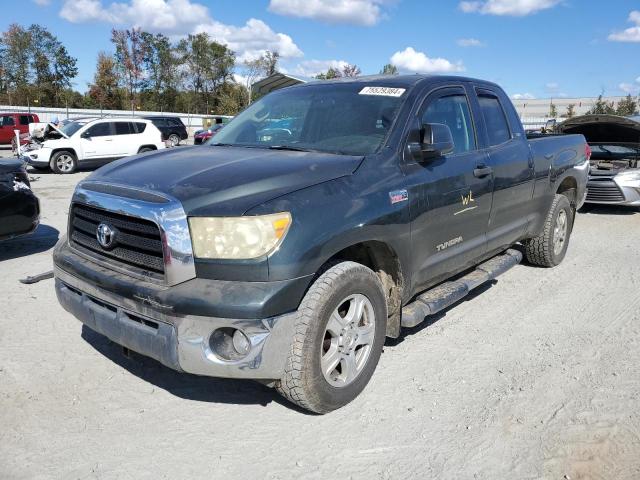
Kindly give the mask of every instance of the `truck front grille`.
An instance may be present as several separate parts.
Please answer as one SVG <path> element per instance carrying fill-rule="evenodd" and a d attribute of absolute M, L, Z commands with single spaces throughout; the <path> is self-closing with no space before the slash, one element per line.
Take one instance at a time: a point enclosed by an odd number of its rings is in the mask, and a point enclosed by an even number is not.
<path fill-rule="evenodd" d="M 612 203 L 624 201 L 624 195 L 616 183 L 611 178 L 599 179 L 593 179 L 593 178 L 588 181 L 587 188 L 587 193 L 586 202 L 601 202 L 606 203 L 610 202 Z"/>
<path fill-rule="evenodd" d="M 69 240 L 73 246 L 84 253 L 102 260 L 113 262 L 126 269 L 132 267 L 136 269 L 162 275 L 164 274 L 164 267 L 162 241 L 160 231 L 157 225 L 150 221 L 100 209 L 81 204 L 73 204 L 70 216 Z M 106 224 L 115 231 L 114 242 L 109 248 L 105 248 L 98 242 L 97 233 L 99 224 Z"/>

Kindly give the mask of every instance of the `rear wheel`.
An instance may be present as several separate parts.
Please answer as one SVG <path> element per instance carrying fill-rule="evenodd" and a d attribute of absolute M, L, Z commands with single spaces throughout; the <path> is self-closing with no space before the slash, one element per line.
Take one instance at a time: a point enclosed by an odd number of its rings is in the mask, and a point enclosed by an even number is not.
<path fill-rule="evenodd" d="M 57 151 L 52 157 L 50 163 L 50 167 L 53 172 L 59 174 L 70 174 L 74 172 L 77 168 L 77 161 L 76 157 L 72 152 L 68 151 Z"/>
<path fill-rule="evenodd" d="M 174 147 L 179 145 L 180 141 L 180 137 L 176 134 L 171 134 L 168 138 L 168 140 L 171 146 Z"/>
<path fill-rule="evenodd" d="M 382 285 L 377 275 L 367 267 L 353 262 L 342 262 L 325 271 L 314 283 L 303 300 L 295 321 L 295 334 L 283 377 L 276 385 L 277 390 L 285 397 L 303 408 L 318 413 L 326 413 L 346 405 L 361 393 L 370 379 L 377 365 L 385 339 L 387 311 L 386 300 Z"/>
<path fill-rule="evenodd" d="M 573 225 L 574 217 L 574 212 L 567 197 L 563 195 L 556 194 L 545 220 L 543 232 L 540 236 L 524 241 L 527 260 L 533 264 L 546 267 L 552 267 L 560 264 L 565 257 Z"/>

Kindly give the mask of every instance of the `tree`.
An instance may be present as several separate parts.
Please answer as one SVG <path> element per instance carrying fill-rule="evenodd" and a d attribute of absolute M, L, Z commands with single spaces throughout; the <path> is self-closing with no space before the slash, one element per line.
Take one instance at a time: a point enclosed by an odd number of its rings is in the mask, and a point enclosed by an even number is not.
<path fill-rule="evenodd" d="M 342 73 L 344 77 L 355 77 L 360 76 L 361 72 L 360 68 L 356 65 L 354 65 L 348 64 L 343 67 Z"/>
<path fill-rule="evenodd" d="M 575 116 L 575 104 L 572 103 L 572 104 L 567 105 L 566 112 L 564 116 L 567 118 L 571 118 Z"/>
<path fill-rule="evenodd" d="M 2 33 L 3 59 L 4 81 L 6 90 L 9 95 L 9 101 L 11 104 L 11 97 L 13 92 L 13 101 L 17 104 L 24 103 L 28 96 L 30 79 L 31 79 L 30 70 L 31 36 L 27 30 L 16 24 L 11 24 L 7 31 Z"/>
<path fill-rule="evenodd" d="M 619 102 L 615 110 L 615 114 L 622 116 L 631 116 L 637 114 L 638 104 L 629 93 L 624 99 Z"/>
<path fill-rule="evenodd" d="M 321 73 L 317 75 L 316 76 L 317 79 L 323 79 L 321 80 L 330 79 L 341 78 L 343 75 L 341 71 L 336 68 L 332 67 L 330 67 L 327 71 L 326 73 Z"/>
<path fill-rule="evenodd" d="M 599 94 L 598 98 L 592 108 L 587 111 L 587 114 L 615 114 L 615 109 L 612 102 L 607 102 L 603 100 L 603 94 Z"/>
<path fill-rule="evenodd" d="M 112 34 L 111 41 L 116 46 L 115 58 L 120 73 L 120 77 L 124 85 L 127 90 L 129 102 L 132 110 L 134 109 L 137 98 L 137 94 L 140 89 L 143 76 L 143 62 L 145 54 L 141 31 L 138 27 L 132 29 L 120 30 L 112 29 Z"/>
<path fill-rule="evenodd" d="M 154 35 L 147 32 L 141 32 L 142 48 L 143 54 L 142 63 L 144 71 L 144 77 L 141 83 L 147 102 L 151 104 L 149 109 L 157 109 L 164 110 L 173 107 L 179 80 L 178 72 L 180 64 L 169 38 L 161 34 Z"/>
<path fill-rule="evenodd" d="M 89 85 L 88 97 L 92 100 L 93 103 L 101 109 L 118 109 L 122 108 L 122 97 L 120 93 L 117 73 L 117 68 L 114 57 L 104 52 L 99 52 L 97 59 L 97 65 L 93 83 Z"/>
<path fill-rule="evenodd" d="M 553 118 L 557 118 L 558 114 L 556 105 L 552 102 L 551 101 L 550 106 L 549 117 Z"/>
<path fill-rule="evenodd" d="M 270 76 L 277 72 L 277 67 L 280 55 L 278 51 L 271 51 L 267 50 L 263 56 L 261 57 L 261 61 L 265 76 Z"/>
<path fill-rule="evenodd" d="M 397 75 L 400 73 L 399 72 L 396 66 L 392 64 L 386 64 L 380 72 L 380 74 L 385 75 Z"/>

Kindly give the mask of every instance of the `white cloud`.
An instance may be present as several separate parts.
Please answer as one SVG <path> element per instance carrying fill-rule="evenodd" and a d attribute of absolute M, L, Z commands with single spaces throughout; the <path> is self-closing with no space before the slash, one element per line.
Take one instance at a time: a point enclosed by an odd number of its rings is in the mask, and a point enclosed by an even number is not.
<path fill-rule="evenodd" d="M 268 9 L 275 14 L 315 19 L 328 23 L 343 23 L 367 26 L 376 25 L 384 15 L 382 7 L 386 4 L 393 3 L 393 0 L 270 0 Z"/>
<path fill-rule="evenodd" d="M 344 67 L 348 65 L 349 63 L 343 60 L 307 60 L 299 63 L 293 70 L 293 74 L 308 77 L 314 77 L 320 73 L 326 72 L 330 67 L 342 71 Z"/>
<path fill-rule="evenodd" d="M 628 18 L 628 21 L 635 24 L 635 26 L 626 29 L 622 31 L 618 31 L 613 33 L 608 36 L 608 40 L 612 41 L 621 42 L 640 42 L 640 11 L 631 11 Z"/>
<path fill-rule="evenodd" d="M 531 100 L 536 98 L 533 94 L 529 93 L 525 93 L 523 94 L 515 94 L 510 97 L 514 100 Z"/>
<path fill-rule="evenodd" d="M 457 45 L 461 46 L 462 47 L 484 47 L 487 45 L 486 44 L 479 40 L 474 38 L 461 38 L 457 40 Z"/>
<path fill-rule="evenodd" d="M 101 0 L 66 0 L 59 14 L 62 18 L 74 23 L 103 22 L 114 25 L 135 26 L 151 32 L 160 32 L 173 36 L 181 36 L 190 33 L 206 32 L 219 42 L 227 45 L 235 52 L 240 61 L 256 58 L 268 49 L 278 51 L 283 58 L 299 57 L 303 54 L 289 35 L 275 32 L 263 21 L 251 18 L 244 26 L 227 25 L 213 19 L 206 6 L 189 0 L 131 0 L 124 2 L 112 2 L 104 6 Z"/>
<path fill-rule="evenodd" d="M 480 1 L 463 1 L 459 3 L 459 9 L 466 13 L 477 13 L 495 15 L 520 16 L 524 16 L 535 13 L 541 10 L 552 8 L 559 4 L 562 0 L 484 0 Z"/>
<path fill-rule="evenodd" d="M 464 71 L 464 67 L 461 62 L 453 63 L 446 59 L 442 58 L 429 58 L 425 53 L 414 50 L 412 47 L 408 47 L 403 51 L 398 51 L 392 55 L 390 62 L 401 70 L 419 73 L 433 73 L 456 72 Z"/>
<path fill-rule="evenodd" d="M 623 83 L 625 82 L 618 84 L 618 88 L 625 93 L 634 95 L 638 93 L 640 90 L 640 86 L 636 84 L 628 83 Z"/>

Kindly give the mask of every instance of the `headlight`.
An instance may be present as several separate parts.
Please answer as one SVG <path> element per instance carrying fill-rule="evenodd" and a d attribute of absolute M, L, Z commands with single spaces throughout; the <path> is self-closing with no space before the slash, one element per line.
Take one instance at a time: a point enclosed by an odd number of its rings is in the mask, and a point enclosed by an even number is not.
<path fill-rule="evenodd" d="M 280 245 L 286 234 L 292 221 L 291 216 L 287 211 L 281 213 L 259 216 L 233 217 L 189 217 L 189 224 L 195 258 L 223 259 L 253 259 L 271 253 Z"/>
<path fill-rule="evenodd" d="M 629 182 L 640 182 L 640 170 L 628 170 L 630 171 L 626 171 L 619 173 L 616 177 L 616 179 L 622 182 L 628 183 Z"/>

